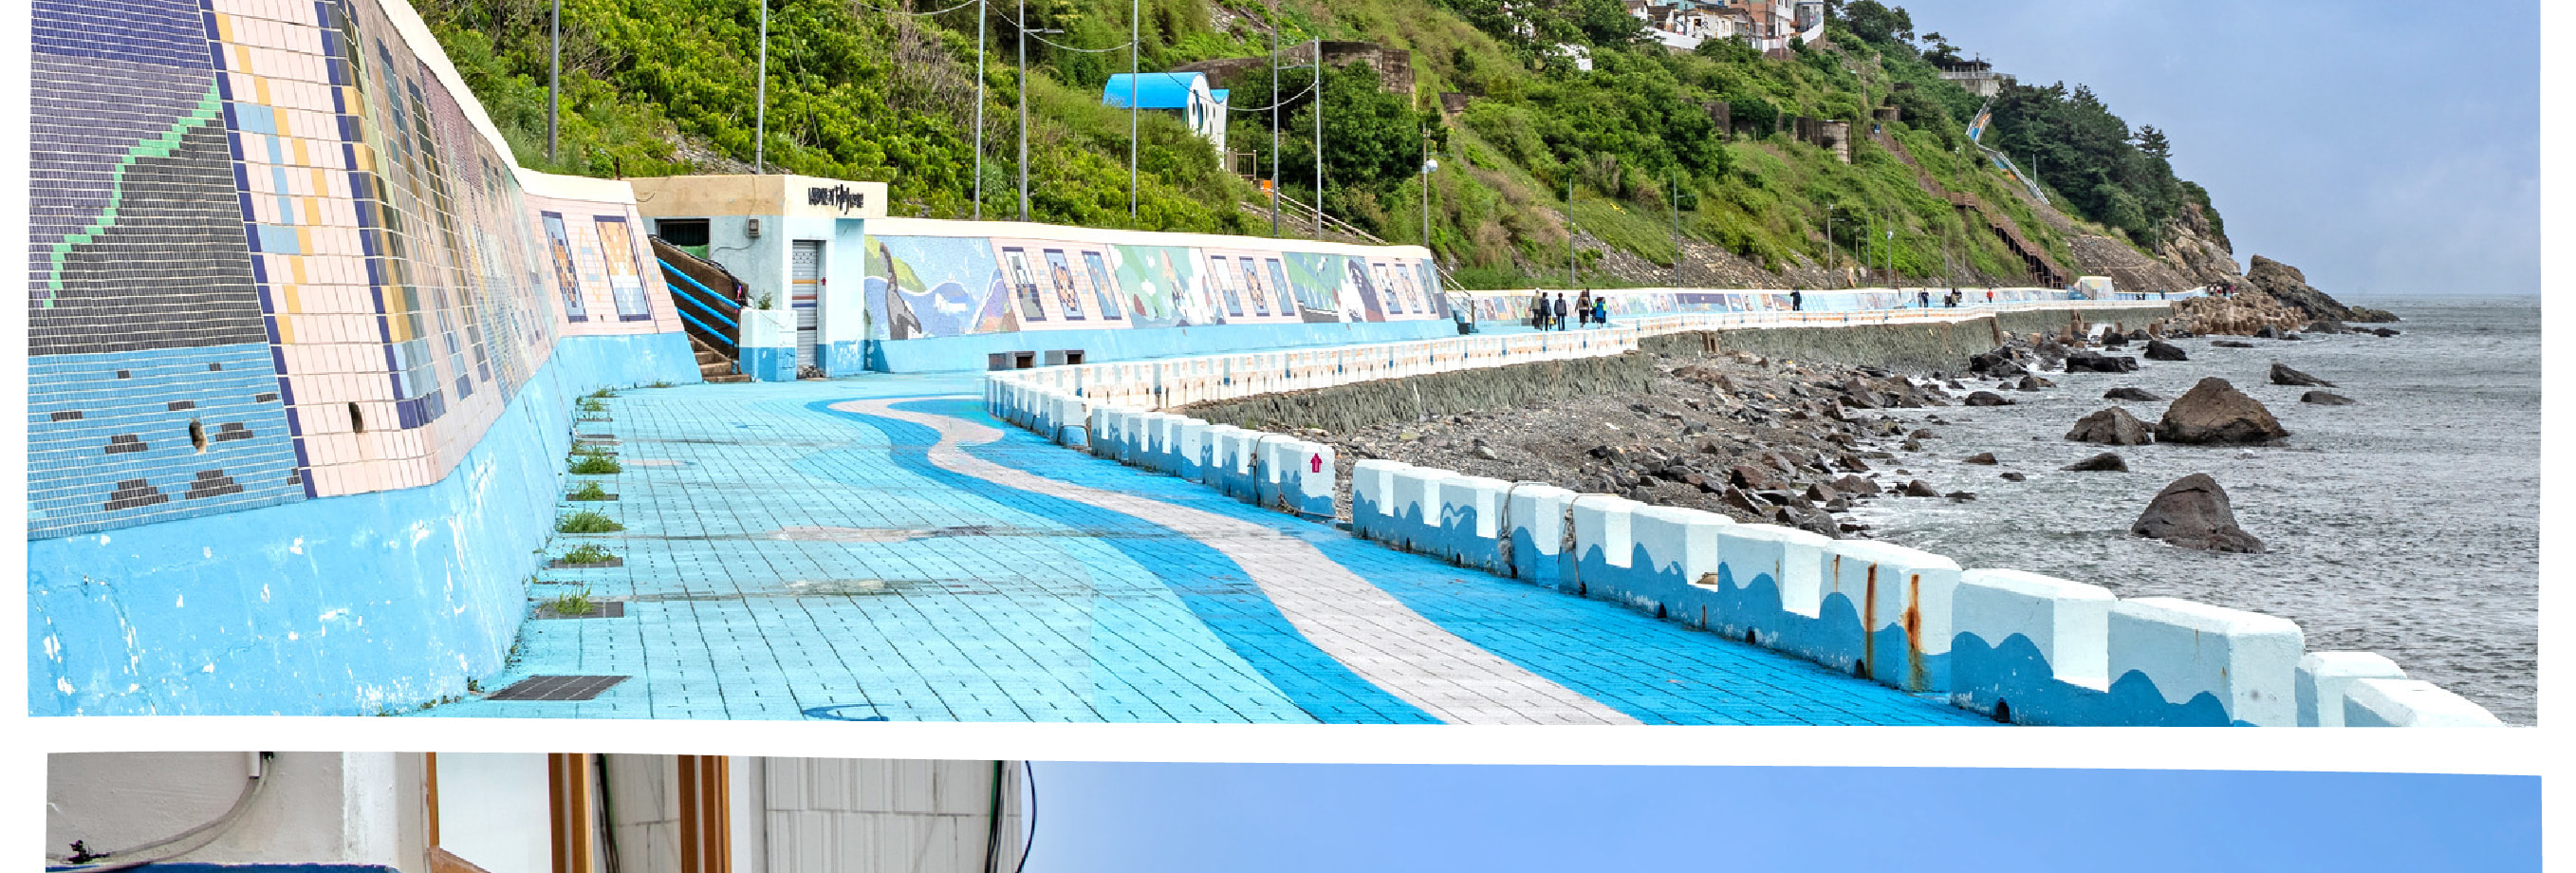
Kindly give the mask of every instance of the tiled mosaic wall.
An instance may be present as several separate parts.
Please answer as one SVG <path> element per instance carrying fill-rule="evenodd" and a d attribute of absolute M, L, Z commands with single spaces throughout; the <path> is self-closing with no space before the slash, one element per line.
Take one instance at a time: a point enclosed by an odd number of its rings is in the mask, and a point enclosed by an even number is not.
<path fill-rule="evenodd" d="M 385 9 L 372 0 L 36 0 L 33 11 L 30 293 L 30 539 L 62 536 L 307 499 L 425 485 L 445 477 L 564 334 L 677 332 L 658 271 L 647 270 L 631 199 L 531 198 L 522 183 L 535 184 L 470 116 L 469 100 L 414 52 L 392 15 L 420 34 L 408 8 Z M 569 240 L 569 254 L 558 254 L 550 230 Z"/>
<path fill-rule="evenodd" d="M 904 340 L 1032 331 L 1408 321 L 1449 318 L 1448 303 L 1428 262 L 1388 255 L 1372 257 L 1292 250 L 1132 244 L 1062 239 L 882 234 L 867 237 L 869 261 L 865 288 L 872 339 Z"/>

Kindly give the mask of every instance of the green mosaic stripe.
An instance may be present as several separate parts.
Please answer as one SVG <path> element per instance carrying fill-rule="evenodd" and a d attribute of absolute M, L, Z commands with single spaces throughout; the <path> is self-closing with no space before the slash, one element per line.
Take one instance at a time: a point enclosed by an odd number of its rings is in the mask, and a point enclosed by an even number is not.
<path fill-rule="evenodd" d="M 170 157 L 188 133 L 201 126 L 219 121 L 223 115 L 219 89 L 211 83 L 196 108 L 160 135 L 137 143 L 119 162 L 112 172 L 110 186 L 116 193 L 99 216 L 81 230 L 65 237 L 52 245 L 46 282 L 47 296 L 41 302 L 41 307 L 50 308 L 54 305 L 53 293 L 61 291 L 61 276 L 65 260 L 75 247 L 93 241 L 116 222 L 125 174 L 132 165 L 143 159 Z"/>

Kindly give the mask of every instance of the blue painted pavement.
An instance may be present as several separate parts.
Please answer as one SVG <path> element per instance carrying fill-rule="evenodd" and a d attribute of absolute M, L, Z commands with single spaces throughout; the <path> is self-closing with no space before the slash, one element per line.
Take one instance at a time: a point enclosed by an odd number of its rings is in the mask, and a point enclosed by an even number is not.
<path fill-rule="evenodd" d="M 554 536 L 550 554 L 593 543 L 617 553 L 623 567 L 541 571 L 530 607 L 570 593 L 622 602 L 622 618 L 534 619 L 523 624 L 514 661 L 483 693 L 534 674 L 631 676 L 591 702 L 468 700 L 426 709 L 433 716 L 1017 721 L 1363 723 L 1991 724 L 1975 714 L 1650 616 L 1368 544 L 1332 527 L 1241 504 L 1202 486 L 1065 450 L 989 419 L 974 401 L 975 373 L 833 381 L 640 389 L 609 400 L 611 421 L 585 424 L 583 435 L 613 437 L 621 474 L 593 478 L 620 499 L 561 507 L 597 509 L 626 525 L 618 534 Z"/>

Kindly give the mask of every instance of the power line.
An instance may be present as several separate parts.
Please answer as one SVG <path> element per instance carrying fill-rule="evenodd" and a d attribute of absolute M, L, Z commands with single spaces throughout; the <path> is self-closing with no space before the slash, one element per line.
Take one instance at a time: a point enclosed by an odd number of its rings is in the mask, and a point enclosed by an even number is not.
<path fill-rule="evenodd" d="M 1230 111 L 1249 112 L 1265 112 L 1278 107 L 1284 106 L 1314 92 L 1314 85 L 1311 81 L 1307 88 L 1296 94 L 1279 100 L 1268 106 L 1249 108 L 1228 107 Z"/>

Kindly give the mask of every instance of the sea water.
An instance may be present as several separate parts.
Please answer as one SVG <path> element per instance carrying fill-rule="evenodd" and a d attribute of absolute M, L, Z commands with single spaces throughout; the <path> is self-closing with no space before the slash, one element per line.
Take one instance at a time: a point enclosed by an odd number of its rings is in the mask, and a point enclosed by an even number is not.
<path fill-rule="evenodd" d="M 2305 632 L 2309 651 L 2370 651 L 2392 657 L 2411 675 L 2467 696 L 2513 724 L 2535 721 L 2541 417 L 2539 298 L 2421 297 L 2350 301 L 2396 312 L 2401 336 L 2316 335 L 2300 341 L 2251 340 L 2253 349 L 2216 348 L 2206 339 L 2179 340 L 2188 362 L 2146 362 L 2141 343 L 2110 354 L 2140 356 L 2141 371 L 2125 374 L 2047 373 L 2059 387 L 2035 392 L 2001 391 L 2018 406 L 1901 411 L 1940 435 L 1881 467 L 1903 467 L 1943 491 L 1973 491 L 1974 502 L 1889 497 L 1859 515 L 1881 539 L 1953 557 L 1964 567 L 2010 567 L 2104 586 L 2120 597 L 2171 596 L 2294 619 Z M 2152 426 L 2167 403 L 2104 401 L 2102 393 L 2115 386 L 2141 387 L 2171 401 L 2205 376 L 2220 376 L 2265 405 L 2292 435 L 2283 447 L 2099 446 L 2064 439 L 2078 417 L 2118 404 Z M 2173 547 L 2128 533 L 2139 513 L 2166 484 L 2197 471 L 2210 474 L 2225 488 L 2240 526 L 2267 544 L 2263 555 L 2224 554 Z M 2330 390 L 2271 385 L 2266 375 L 2274 360 L 2338 385 Z M 2058 468 L 2106 450 L 2122 454 L 2131 473 L 2075 473 Z M 2333 391 L 2359 403 L 2334 408 L 2298 402 L 2307 390 Z M 1992 450 L 2000 466 L 1964 465 L 1963 457 Z M 2007 470 L 2028 475 L 2022 483 L 1999 478 Z"/>

